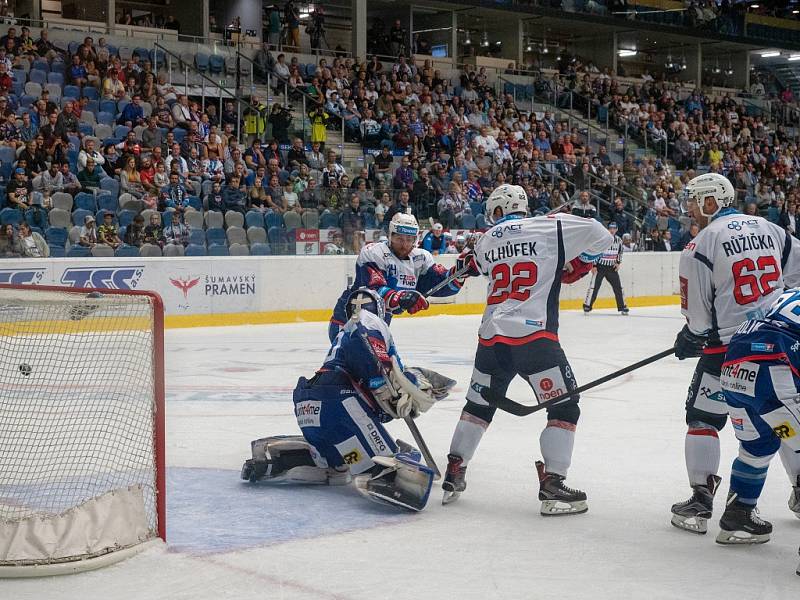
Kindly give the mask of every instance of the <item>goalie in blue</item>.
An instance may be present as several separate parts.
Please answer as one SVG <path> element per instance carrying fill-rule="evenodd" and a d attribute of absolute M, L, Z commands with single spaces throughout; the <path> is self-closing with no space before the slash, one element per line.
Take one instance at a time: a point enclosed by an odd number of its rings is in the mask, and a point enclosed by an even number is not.
<path fill-rule="evenodd" d="M 416 417 L 445 396 L 456 382 L 428 369 L 403 367 L 384 317 L 386 311 L 382 297 L 375 290 L 360 288 L 351 293 L 346 302 L 347 322 L 335 338 L 322 366 L 311 379 L 300 377 L 293 395 L 295 414 L 303 436 L 274 436 L 252 441 L 252 458 L 245 461 L 241 477 L 246 480 L 337 485 L 348 484 L 352 479 L 359 492 L 372 500 L 416 511 L 422 510 L 427 502 L 434 475 L 415 448 L 391 437 L 384 427 L 384 423 L 407 416 Z M 388 383 L 382 374 L 384 369 L 388 374 Z"/>
<path fill-rule="evenodd" d="M 800 289 L 788 289 L 778 299 L 763 319 L 745 321 L 739 328 L 729 344 L 721 372 L 720 382 L 729 410 L 730 419 L 739 443 L 739 455 L 733 462 L 726 508 L 721 518 L 717 542 L 723 544 L 755 544 L 769 541 L 773 525 L 759 517 L 756 505 L 764 485 L 769 463 L 778 451 L 794 487 L 789 499 L 789 507 L 800 519 Z"/>

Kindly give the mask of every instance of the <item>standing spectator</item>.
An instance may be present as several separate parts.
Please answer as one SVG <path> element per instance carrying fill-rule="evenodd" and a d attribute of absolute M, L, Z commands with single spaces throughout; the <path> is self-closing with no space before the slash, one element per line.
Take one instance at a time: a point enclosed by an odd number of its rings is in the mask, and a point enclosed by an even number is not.
<path fill-rule="evenodd" d="M 320 148 L 324 148 L 327 137 L 326 124 L 329 117 L 322 104 L 318 104 L 309 114 L 311 129 L 311 139 L 312 145 L 316 143 L 320 144 Z"/>
<path fill-rule="evenodd" d="M 448 230 L 460 225 L 462 217 L 465 213 L 471 213 L 471 210 L 466 199 L 462 193 L 461 188 L 457 182 L 452 181 L 449 186 L 449 191 L 438 201 L 438 211 L 440 219 L 447 224 Z"/>
<path fill-rule="evenodd" d="M 604 278 L 608 280 L 614 292 L 618 312 L 626 316 L 629 312 L 625 302 L 622 287 L 618 273 L 621 263 L 623 251 L 622 246 L 622 240 L 617 234 L 617 226 L 616 222 L 610 222 L 607 229 L 613 237 L 611 245 L 604 250 L 596 265 L 592 270 L 592 276 L 583 306 L 584 313 L 591 312 Z"/>
<path fill-rule="evenodd" d="M 300 17 L 298 9 L 292 0 L 289 0 L 284 7 L 284 18 L 287 31 L 287 39 L 286 43 L 287 47 L 296 52 L 300 52 Z"/>
<path fill-rule="evenodd" d="M 166 244 L 172 244 L 186 246 L 188 245 L 190 236 L 190 228 L 182 222 L 182 216 L 177 210 L 171 213 L 171 222 L 169 226 L 165 228 L 163 233 Z"/>
<path fill-rule="evenodd" d="M 347 249 L 352 253 L 358 254 L 360 252 L 362 239 L 360 234 L 363 230 L 363 220 L 362 213 L 360 209 L 360 200 L 358 194 L 352 194 L 349 203 L 341 212 L 339 219 L 339 223 L 344 235 L 344 239 Z"/>
<path fill-rule="evenodd" d="M 19 225 L 19 242 L 18 246 L 22 257 L 41 258 L 47 258 L 50 254 L 48 245 L 42 236 L 37 232 L 33 232 L 30 225 L 24 221 Z"/>
<path fill-rule="evenodd" d="M 103 216 L 103 224 L 97 229 L 97 238 L 99 243 L 105 244 L 115 249 L 121 245 L 121 241 L 119 237 L 117 228 L 113 221 L 114 216 L 112 212 L 106 211 Z"/>
<path fill-rule="evenodd" d="M 571 211 L 572 214 L 586 218 L 595 218 L 597 214 L 596 207 L 590 203 L 590 196 L 588 191 L 580 191 L 578 199 L 572 206 Z"/>

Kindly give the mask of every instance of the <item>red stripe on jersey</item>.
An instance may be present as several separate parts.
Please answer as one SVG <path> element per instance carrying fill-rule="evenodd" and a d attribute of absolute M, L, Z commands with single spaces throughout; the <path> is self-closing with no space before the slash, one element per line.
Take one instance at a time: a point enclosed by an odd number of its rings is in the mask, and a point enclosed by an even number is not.
<path fill-rule="evenodd" d="M 568 431 L 572 431 L 572 432 L 576 431 L 576 424 L 560 420 L 548 420 L 547 427 L 551 427 L 560 428 Z"/>
<path fill-rule="evenodd" d="M 519 338 L 515 338 L 499 335 L 494 336 L 487 340 L 488 339 L 479 338 L 479 344 L 485 346 L 492 346 L 499 343 L 515 346 L 539 339 L 548 339 L 559 342 L 557 334 L 546 331 L 542 331 Z"/>
<path fill-rule="evenodd" d="M 333 318 L 331 318 L 330 321 L 330 323 L 340 326 L 344 325 L 345 323 Z"/>
<path fill-rule="evenodd" d="M 688 435 L 705 436 L 713 437 L 717 438 L 718 434 L 717 430 L 712 428 L 689 428 Z"/>
<path fill-rule="evenodd" d="M 709 355 L 724 354 L 727 350 L 727 345 L 717 346 L 703 349 L 703 354 Z"/>
<path fill-rule="evenodd" d="M 800 377 L 800 372 L 796 367 L 792 365 L 790 360 L 787 354 L 782 352 L 783 353 L 769 354 L 759 354 L 751 355 L 724 362 L 722 366 L 723 368 L 727 366 L 732 366 L 742 362 L 746 362 L 771 361 L 775 360 L 783 362 L 791 369 L 795 376 Z"/>

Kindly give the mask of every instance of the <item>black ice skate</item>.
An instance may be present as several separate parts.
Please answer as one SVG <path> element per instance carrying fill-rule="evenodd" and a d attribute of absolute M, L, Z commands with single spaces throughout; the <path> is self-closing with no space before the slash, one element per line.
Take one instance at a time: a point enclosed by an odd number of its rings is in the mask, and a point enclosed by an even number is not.
<path fill-rule="evenodd" d="M 448 464 L 444 480 L 442 484 L 442 488 L 444 492 L 442 504 L 448 504 L 455 501 L 466 488 L 466 479 L 465 481 L 466 466 L 462 466 L 463 459 L 456 455 L 448 454 Z"/>
<path fill-rule="evenodd" d="M 693 494 L 691 498 L 683 502 L 674 504 L 671 509 L 673 514 L 671 522 L 675 527 L 697 534 L 705 534 L 707 530 L 707 521 L 711 518 L 713 510 L 713 501 L 715 493 L 721 480 L 718 475 L 708 475 L 707 485 L 698 485 L 692 486 Z"/>
<path fill-rule="evenodd" d="M 627 315 L 629 314 L 629 310 L 627 306 L 625 306 L 619 310 L 619 313 L 622 315 Z"/>
<path fill-rule="evenodd" d="M 720 520 L 721 530 L 716 539 L 716 543 L 728 545 L 759 544 L 769 542 L 772 530 L 771 523 L 760 518 L 756 506 L 743 504 L 736 500 L 736 494 L 730 492 L 725 511 Z"/>
<path fill-rule="evenodd" d="M 584 313 L 588 313 L 592 311 L 592 306 L 585 304 L 583 306 L 583 311 Z"/>
<path fill-rule="evenodd" d="M 538 498 L 542 501 L 540 512 L 545 516 L 558 516 L 584 513 L 588 511 L 588 506 L 586 500 L 586 494 L 582 491 L 573 489 L 564 485 L 564 476 L 552 473 L 547 473 L 543 462 L 537 460 L 536 465 L 540 486 Z"/>
<path fill-rule="evenodd" d="M 800 520 L 800 475 L 799 475 L 790 495 L 788 503 L 790 509 L 795 515 Z"/>

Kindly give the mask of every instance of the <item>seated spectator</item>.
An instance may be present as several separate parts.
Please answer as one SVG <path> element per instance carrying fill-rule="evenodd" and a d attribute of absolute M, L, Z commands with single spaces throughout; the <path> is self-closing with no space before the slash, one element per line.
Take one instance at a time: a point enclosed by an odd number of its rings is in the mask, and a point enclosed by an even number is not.
<path fill-rule="evenodd" d="M 588 191 L 581 191 L 576 202 L 572 204 L 571 211 L 572 214 L 586 218 L 595 218 L 597 214 L 597 210 L 595 206 L 590 203 L 591 198 Z"/>
<path fill-rule="evenodd" d="M 119 73 L 115 68 L 110 68 L 107 72 L 106 78 L 103 80 L 102 89 L 102 98 L 108 100 L 120 100 L 124 98 L 126 91 L 124 83 L 119 78 Z"/>
<path fill-rule="evenodd" d="M 7 202 L 9 206 L 25 211 L 32 205 L 32 184 L 27 178 L 25 169 L 17 167 L 14 172 L 14 178 L 6 185 Z"/>
<path fill-rule="evenodd" d="M 47 258 L 50 254 L 49 248 L 43 237 L 37 232 L 33 232 L 29 224 L 23 221 L 19 226 L 18 248 L 22 257 L 41 258 Z"/>
<path fill-rule="evenodd" d="M 22 254 L 22 248 L 18 237 L 12 224 L 8 224 L 4 225 L 0 225 L 0 258 L 19 258 Z"/>
<path fill-rule="evenodd" d="M 124 125 L 128 127 L 133 128 L 144 124 L 144 115 L 143 108 L 141 105 L 141 96 L 138 94 L 134 94 L 130 103 L 128 103 L 122 111 L 117 121 L 118 125 Z"/>
<path fill-rule="evenodd" d="M 125 244 L 139 248 L 145 243 L 145 231 L 144 218 L 141 214 L 137 214 L 134 218 L 132 222 L 128 227 L 125 234 Z"/>
<path fill-rule="evenodd" d="M 136 159 L 129 155 L 125 161 L 125 165 L 120 174 L 120 189 L 121 193 L 127 193 L 138 199 L 142 199 L 146 192 L 145 188 L 142 182 L 141 176 L 136 167 Z"/>
<path fill-rule="evenodd" d="M 346 253 L 342 232 L 336 231 L 333 235 L 333 243 L 327 243 L 323 252 L 326 255 L 342 255 Z"/>
<path fill-rule="evenodd" d="M 150 223 L 145 227 L 144 234 L 144 243 L 153 244 L 163 248 L 165 242 L 162 216 L 157 212 L 150 215 Z"/>
<path fill-rule="evenodd" d="M 96 190 L 100 190 L 100 185 L 101 179 L 95 167 L 94 159 L 88 158 L 86 163 L 86 167 L 79 171 L 77 178 L 81 186 L 81 190 L 88 193 L 92 193 Z"/>
<path fill-rule="evenodd" d="M 206 204 L 208 210 L 219 212 L 226 212 L 225 203 L 223 195 L 221 183 L 218 181 L 214 181 L 211 189 L 206 197 Z"/>
<path fill-rule="evenodd" d="M 63 183 L 63 191 L 74 196 L 80 191 L 82 186 L 81 183 L 76 176 L 70 169 L 69 163 L 65 161 L 60 164 L 60 171 Z"/>
<path fill-rule="evenodd" d="M 360 207 L 360 201 L 357 194 L 352 194 L 348 205 L 343 208 L 339 217 L 339 225 L 343 232 L 345 244 L 348 250 L 352 253 L 359 254 L 363 240 L 360 234 L 363 230 L 363 219 Z"/>
<path fill-rule="evenodd" d="M 471 214 L 471 209 L 457 182 L 454 181 L 450 183 L 448 192 L 440 199 L 437 205 L 439 217 L 445 223 L 450 230 L 460 225 L 463 214 Z"/>
<path fill-rule="evenodd" d="M 95 218 L 91 215 L 86 215 L 84 218 L 84 226 L 81 226 L 79 243 L 83 246 L 93 248 L 98 242 L 98 232 L 95 226 Z"/>
<path fill-rule="evenodd" d="M 301 165 L 306 165 L 307 167 L 309 163 L 306 157 L 302 139 L 298 138 L 295 138 L 292 147 L 288 150 L 287 160 L 289 168 L 296 170 L 299 170 Z"/>
<path fill-rule="evenodd" d="M 159 209 L 163 211 L 164 209 L 169 208 L 181 211 L 185 209 L 188 205 L 188 201 L 189 193 L 184 185 L 180 181 L 180 175 L 174 172 L 169 175 L 169 184 L 160 190 L 160 196 Z"/>
<path fill-rule="evenodd" d="M 63 186 L 64 182 L 63 177 L 60 172 L 57 163 L 52 162 L 46 171 L 43 172 L 38 178 L 34 180 L 34 183 L 38 182 L 38 187 L 35 191 L 51 196 L 53 193 L 63 191 Z"/>
<path fill-rule="evenodd" d="M 84 147 L 78 154 L 77 164 L 80 169 L 84 169 L 89 158 L 93 159 L 95 166 L 95 170 L 99 172 L 105 163 L 105 157 L 95 149 L 95 143 L 94 139 L 88 138 L 84 140 Z"/>
<path fill-rule="evenodd" d="M 435 256 L 446 253 L 447 241 L 443 233 L 443 227 L 441 223 L 436 223 L 428 233 L 423 238 L 421 247 Z"/>
<path fill-rule="evenodd" d="M 81 88 L 88 83 L 88 75 L 86 67 L 81 61 L 80 57 L 76 54 L 72 56 L 72 61 L 68 72 L 69 76 L 69 81 L 73 84 Z"/>
<path fill-rule="evenodd" d="M 190 234 L 190 228 L 186 224 L 182 222 L 182 214 L 175 210 L 171 215 L 171 224 L 165 228 L 163 233 L 166 244 L 173 244 L 187 246 L 189 242 Z"/>
<path fill-rule="evenodd" d="M 222 196 L 225 211 L 232 210 L 240 213 L 244 215 L 247 209 L 247 201 L 246 188 L 238 176 L 234 175 L 226 186 L 222 189 Z"/>
<path fill-rule="evenodd" d="M 98 227 L 97 234 L 98 243 L 106 244 L 114 249 L 118 248 L 122 243 L 119 237 L 117 226 L 113 223 L 114 216 L 112 212 L 106 211 L 103 215 L 103 223 Z"/>

